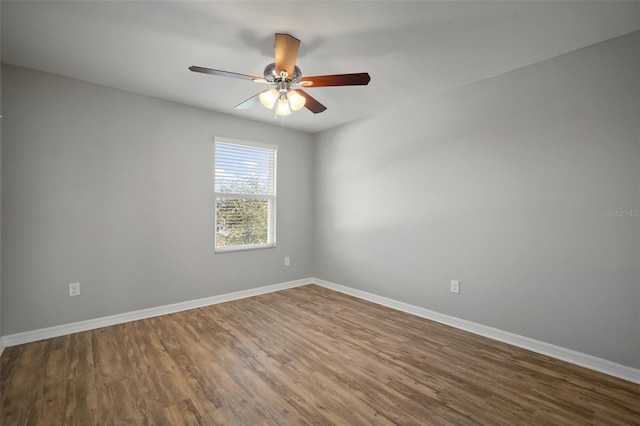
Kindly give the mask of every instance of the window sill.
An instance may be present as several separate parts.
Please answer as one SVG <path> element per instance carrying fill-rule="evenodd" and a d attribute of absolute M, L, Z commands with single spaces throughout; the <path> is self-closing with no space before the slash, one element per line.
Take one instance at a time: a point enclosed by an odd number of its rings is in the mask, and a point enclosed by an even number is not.
<path fill-rule="evenodd" d="M 249 251 L 275 248 L 277 246 L 274 244 L 267 244 L 263 245 L 250 245 L 240 246 L 220 247 L 216 247 L 214 251 L 215 254 L 221 254 L 232 253 L 236 252 Z"/>

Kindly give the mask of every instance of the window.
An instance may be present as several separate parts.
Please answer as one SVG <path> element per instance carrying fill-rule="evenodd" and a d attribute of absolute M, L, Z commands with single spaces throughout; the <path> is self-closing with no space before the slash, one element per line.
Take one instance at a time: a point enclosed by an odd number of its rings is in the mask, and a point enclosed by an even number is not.
<path fill-rule="evenodd" d="M 276 169 L 277 146 L 217 137 L 215 141 L 214 159 L 215 167 L 214 181 L 215 199 L 215 251 L 220 252 L 275 247 Z"/>

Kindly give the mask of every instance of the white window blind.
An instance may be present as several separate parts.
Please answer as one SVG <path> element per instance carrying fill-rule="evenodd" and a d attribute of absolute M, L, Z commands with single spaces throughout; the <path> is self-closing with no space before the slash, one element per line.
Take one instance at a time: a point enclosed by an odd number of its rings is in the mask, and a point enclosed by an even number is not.
<path fill-rule="evenodd" d="M 215 169 L 214 179 L 215 201 L 215 251 L 219 252 L 271 247 L 275 247 L 276 173 L 277 146 L 217 137 L 215 141 L 214 159 Z"/>

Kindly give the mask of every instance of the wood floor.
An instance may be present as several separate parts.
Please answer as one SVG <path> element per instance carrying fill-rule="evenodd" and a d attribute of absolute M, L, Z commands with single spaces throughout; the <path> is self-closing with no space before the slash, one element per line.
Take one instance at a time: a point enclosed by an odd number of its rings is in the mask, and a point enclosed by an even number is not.
<path fill-rule="evenodd" d="M 286 425 L 326 424 L 351 425 L 476 425 L 640 425 L 640 386 L 315 286 L 311 285 L 217 305 L 8 348 L 0 358 L 1 425 L 121 425 L 125 424 Z"/>

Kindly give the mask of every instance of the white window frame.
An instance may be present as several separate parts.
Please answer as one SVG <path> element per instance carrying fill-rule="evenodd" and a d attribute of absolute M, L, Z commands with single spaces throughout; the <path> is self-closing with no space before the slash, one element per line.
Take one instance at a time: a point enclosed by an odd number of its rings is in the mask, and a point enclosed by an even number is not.
<path fill-rule="evenodd" d="M 213 151 L 213 167 L 214 201 L 214 253 L 225 253 L 270 248 L 276 248 L 276 211 L 277 157 L 278 145 L 217 136 L 214 138 Z M 217 143 L 272 150 L 273 152 L 273 170 L 272 183 L 273 193 L 269 195 L 226 193 L 216 191 L 216 160 L 215 156 Z M 228 198 L 256 199 L 267 200 L 269 204 L 269 213 L 267 225 L 268 226 L 267 235 L 268 240 L 266 244 L 250 244 L 218 247 L 218 229 L 217 206 L 219 197 Z"/>

